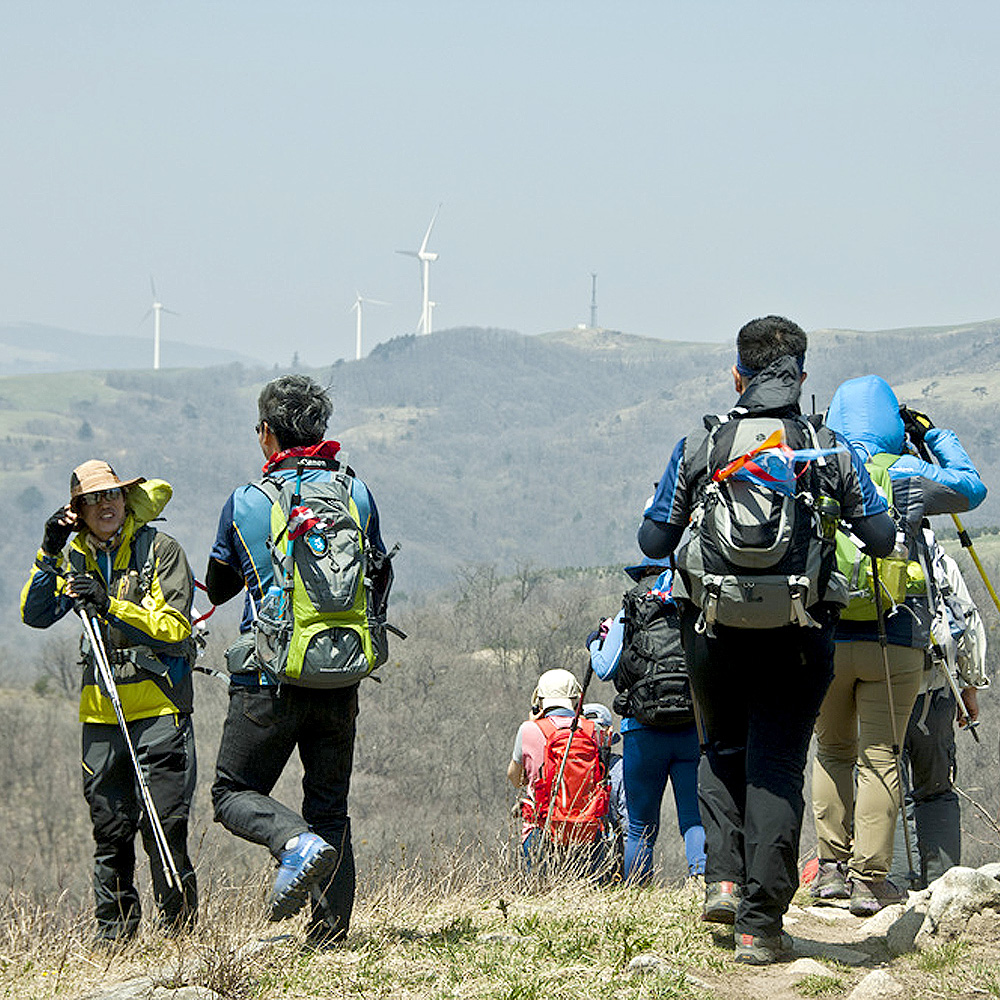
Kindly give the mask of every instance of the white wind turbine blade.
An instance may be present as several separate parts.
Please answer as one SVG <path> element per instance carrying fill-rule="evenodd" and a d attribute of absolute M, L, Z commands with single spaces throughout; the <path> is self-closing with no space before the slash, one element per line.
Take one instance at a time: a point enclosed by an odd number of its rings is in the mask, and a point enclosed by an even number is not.
<path fill-rule="evenodd" d="M 443 203 L 439 203 L 433 214 L 432 218 L 428 227 L 417 255 L 421 258 L 427 253 L 427 246 L 432 229 Z"/>

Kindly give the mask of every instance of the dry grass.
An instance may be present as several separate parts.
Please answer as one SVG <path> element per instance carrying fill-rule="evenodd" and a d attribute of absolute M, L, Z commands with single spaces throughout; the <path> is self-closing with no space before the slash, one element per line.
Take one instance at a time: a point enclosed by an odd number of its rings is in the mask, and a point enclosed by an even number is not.
<path fill-rule="evenodd" d="M 641 996 L 682 997 L 693 995 L 681 970 L 721 967 L 725 957 L 697 919 L 698 893 L 688 888 L 638 890 L 603 888 L 570 872 L 528 877 L 504 859 L 459 850 L 420 865 L 388 864 L 371 871 L 361 883 L 350 937 L 343 947 L 316 953 L 305 948 L 302 917 L 277 926 L 264 922 L 264 896 L 269 874 L 250 885 L 228 886 L 201 872 L 205 884 L 198 928 L 191 934 L 168 940 L 146 919 L 138 939 L 115 953 L 92 947 L 90 917 L 55 903 L 49 910 L 12 891 L 6 902 L 0 960 L 0 995 L 13 998 L 79 997 L 133 977 L 148 976 L 161 985 L 200 984 L 234 1000 L 270 997 L 387 997 L 564 998 L 594 995 L 628 998 Z M 636 977 L 625 969 L 635 955 L 652 950 L 677 967 L 657 975 Z"/>

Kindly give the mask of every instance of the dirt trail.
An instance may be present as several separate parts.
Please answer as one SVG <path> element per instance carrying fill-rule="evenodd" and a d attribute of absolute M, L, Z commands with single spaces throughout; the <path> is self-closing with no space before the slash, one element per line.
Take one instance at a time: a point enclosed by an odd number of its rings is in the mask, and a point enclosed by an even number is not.
<path fill-rule="evenodd" d="M 697 972 L 695 976 L 717 1000 L 801 1000 L 802 996 L 849 997 L 857 985 L 874 970 L 883 970 L 898 984 L 898 992 L 893 992 L 891 983 L 873 996 L 959 1000 L 981 1000 L 985 997 L 1000 997 L 1000 921 L 994 914 L 972 926 L 960 944 L 944 947 L 934 958 L 922 957 L 917 953 L 893 958 L 886 945 L 885 931 L 902 907 L 868 918 L 852 917 L 845 903 L 833 905 L 792 905 L 784 923 L 795 943 L 791 960 L 759 968 L 728 963 L 722 972 Z M 732 938 L 720 928 L 714 935 L 718 947 L 732 949 Z M 993 970 L 994 976 L 982 975 L 982 969 Z M 817 976 L 828 977 L 824 983 Z"/>

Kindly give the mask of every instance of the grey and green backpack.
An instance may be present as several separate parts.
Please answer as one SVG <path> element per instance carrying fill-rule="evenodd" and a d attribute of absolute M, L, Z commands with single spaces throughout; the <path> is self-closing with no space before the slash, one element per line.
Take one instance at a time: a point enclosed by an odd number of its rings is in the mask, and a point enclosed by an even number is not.
<path fill-rule="evenodd" d="M 376 551 L 365 535 L 351 491 L 352 471 L 344 465 L 317 458 L 299 459 L 295 478 L 269 477 L 256 484 L 272 502 L 269 541 L 275 583 L 262 601 L 254 626 L 256 660 L 275 680 L 309 688 L 338 688 L 355 684 L 388 659 L 387 628 L 386 613 L 393 574 L 391 560 L 399 546 L 388 553 Z M 331 478 L 323 481 L 303 481 L 302 473 L 315 468 L 331 469 Z"/>

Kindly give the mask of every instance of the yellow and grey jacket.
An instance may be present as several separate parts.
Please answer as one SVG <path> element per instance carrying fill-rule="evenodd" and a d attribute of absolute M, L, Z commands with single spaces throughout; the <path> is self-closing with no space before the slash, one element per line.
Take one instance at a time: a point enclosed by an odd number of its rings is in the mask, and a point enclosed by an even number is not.
<path fill-rule="evenodd" d="M 103 580 L 109 595 L 109 609 L 100 624 L 125 716 L 129 720 L 189 712 L 193 709 L 192 665 L 194 656 L 189 617 L 195 583 L 184 552 L 178 541 L 147 524 L 161 513 L 173 493 L 169 484 L 161 480 L 150 480 L 131 487 L 126 494 L 126 516 L 115 548 L 104 552 L 86 530 L 76 534 L 66 554 L 53 558 L 40 549 L 21 595 L 21 619 L 31 627 L 47 628 L 73 608 L 73 602 L 64 592 L 67 572 L 90 572 Z M 85 647 L 80 707 L 81 722 L 116 723 L 113 705 L 98 683 L 93 656 Z"/>

